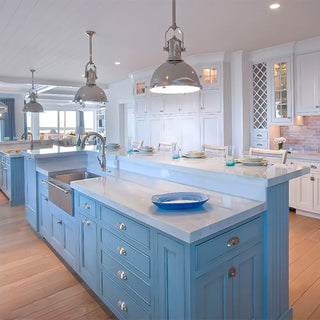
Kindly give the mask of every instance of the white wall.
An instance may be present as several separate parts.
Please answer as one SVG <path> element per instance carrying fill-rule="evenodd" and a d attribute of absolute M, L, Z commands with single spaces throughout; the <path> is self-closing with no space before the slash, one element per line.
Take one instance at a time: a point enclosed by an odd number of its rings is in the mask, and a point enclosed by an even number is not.
<path fill-rule="evenodd" d="M 15 99 L 15 119 L 16 131 L 16 135 L 19 139 L 24 131 L 24 115 L 23 111 L 24 105 L 24 94 L 3 93 L 2 93 L 0 93 L 0 98 L 4 99 L 7 98 L 11 98 Z"/>
<path fill-rule="evenodd" d="M 107 97 L 109 102 L 106 108 L 106 130 L 107 142 L 120 143 L 120 109 L 118 105 L 128 103 L 133 103 L 133 91 L 132 82 L 129 78 L 115 83 L 110 84 L 109 88 L 106 91 Z"/>

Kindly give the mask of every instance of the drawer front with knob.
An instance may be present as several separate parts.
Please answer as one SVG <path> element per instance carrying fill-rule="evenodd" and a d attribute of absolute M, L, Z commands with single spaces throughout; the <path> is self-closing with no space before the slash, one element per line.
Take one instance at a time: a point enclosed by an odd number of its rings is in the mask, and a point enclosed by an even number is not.
<path fill-rule="evenodd" d="M 107 249 L 111 251 L 119 260 L 118 261 L 125 264 L 128 263 L 148 277 L 150 276 L 150 257 L 145 254 L 120 238 L 119 238 L 107 229 L 102 228 L 102 247 Z"/>
<path fill-rule="evenodd" d="M 260 217 L 225 233 L 221 235 L 209 240 L 196 246 L 196 268 L 199 269 L 206 266 L 211 263 L 214 263 L 214 259 L 224 254 L 226 254 L 232 251 L 240 249 L 246 245 L 250 244 L 254 244 L 255 241 L 260 241 L 262 236 L 262 218 Z"/>
<path fill-rule="evenodd" d="M 134 241 L 142 245 L 147 248 L 151 247 L 150 246 L 150 230 L 146 227 L 139 223 L 107 207 L 101 206 L 99 210 L 100 212 L 100 219 L 111 228 L 114 233 L 120 237 L 127 237 L 129 241 Z"/>
<path fill-rule="evenodd" d="M 145 320 L 150 319 L 150 314 L 147 310 L 147 305 L 145 310 L 142 303 L 138 304 L 128 293 L 119 286 L 110 278 L 109 274 L 102 272 L 102 286 L 101 284 L 102 291 L 102 296 L 112 307 L 116 315 L 120 315 L 121 319 L 129 319 L 127 320 L 134 319 Z"/>
<path fill-rule="evenodd" d="M 89 214 L 90 215 L 94 217 L 96 217 L 96 210 L 95 201 L 89 198 L 82 195 L 80 195 L 79 200 L 79 208 L 81 212 L 87 215 Z"/>
<path fill-rule="evenodd" d="M 109 251 L 104 251 L 103 249 L 102 254 L 102 266 L 108 271 L 108 275 L 120 286 L 125 286 L 128 291 L 135 295 L 136 295 L 146 303 L 150 305 L 151 299 L 151 289 L 149 284 L 131 271 L 125 266 L 112 257 L 109 253 Z"/>

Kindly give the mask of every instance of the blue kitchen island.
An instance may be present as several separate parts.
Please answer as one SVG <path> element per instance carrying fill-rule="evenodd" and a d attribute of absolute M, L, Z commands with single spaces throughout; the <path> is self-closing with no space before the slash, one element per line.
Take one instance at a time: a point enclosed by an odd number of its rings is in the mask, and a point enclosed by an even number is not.
<path fill-rule="evenodd" d="M 110 153 L 107 158 L 108 172 L 100 171 L 95 159 L 98 154 L 94 151 L 67 151 L 60 149 L 50 153 L 33 151 L 25 154 L 26 161 L 34 161 L 33 169 L 36 176 L 36 199 L 34 227 L 56 250 L 120 319 L 292 319 L 292 313 L 288 300 L 288 180 L 308 173 L 308 168 L 278 165 L 250 169 L 239 166 L 229 169 L 218 159 L 208 159 L 204 162 L 199 161 L 172 160 L 165 154 L 157 154 L 152 157 L 128 156 L 123 153 Z M 58 205 L 51 202 L 47 182 L 53 174 L 62 173 L 83 168 L 102 177 L 71 181 L 73 215 L 66 214 Z M 210 200 L 201 208 L 188 211 L 162 211 L 151 203 L 151 195 L 178 191 L 198 191 L 209 194 Z"/>

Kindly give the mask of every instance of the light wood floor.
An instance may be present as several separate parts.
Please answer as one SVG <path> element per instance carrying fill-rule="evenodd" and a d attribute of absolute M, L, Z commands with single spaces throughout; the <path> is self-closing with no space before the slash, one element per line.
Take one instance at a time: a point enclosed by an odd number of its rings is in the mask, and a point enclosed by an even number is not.
<path fill-rule="evenodd" d="M 52 252 L 42 240 L 33 233 L 24 218 L 24 206 L 8 207 L 8 201 L 0 191 L 0 320 L 7 320 L 52 320 L 69 320 L 73 319 L 82 320 L 109 320 L 117 318 L 93 295 L 91 290 L 86 290 L 85 284 L 81 283 Z"/>
<path fill-rule="evenodd" d="M 52 319 L 67 320 L 75 319 L 80 320 L 112 320 L 116 318 L 94 295 L 84 284 L 79 281 L 53 253 L 42 240 L 33 233 L 24 218 L 24 206 L 9 208 L 7 199 L 0 193 L 0 320 L 48 320 Z M 320 320 L 320 220 L 305 217 L 290 213 L 290 250 L 289 254 L 290 272 L 290 303 L 293 307 L 294 320 L 302 320 L 309 319 Z"/>

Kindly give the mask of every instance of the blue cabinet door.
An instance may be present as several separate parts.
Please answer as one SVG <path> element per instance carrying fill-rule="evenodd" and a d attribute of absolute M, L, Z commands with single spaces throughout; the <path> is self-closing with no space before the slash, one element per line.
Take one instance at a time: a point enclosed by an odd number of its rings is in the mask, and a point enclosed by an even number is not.
<path fill-rule="evenodd" d="M 74 217 L 63 216 L 62 220 L 63 224 L 62 223 L 63 229 L 63 250 L 62 255 L 64 258 L 68 263 L 74 270 L 78 271 L 79 267 L 78 258 L 79 254 L 78 253 L 78 245 L 77 226 L 76 222 L 74 218 Z M 67 213 L 64 214 L 67 215 Z"/>
<path fill-rule="evenodd" d="M 157 297 L 156 310 L 156 319 L 171 319 L 169 320 L 178 319 L 176 320 L 186 319 L 186 300 L 185 269 L 184 270 L 185 263 L 185 248 L 183 244 L 161 234 L 158 234 L 157 239 L 157 260 L 156 262 L 158 275 L 157 276 L 157 292 L 155 293 Z"/>
<path fill-rule="evenodd" d="M 96 223 L 92 220 L 90 216 L 85 216 L 81 214 L 80 217 L 80 274 L 84 281 L 95 291 L 97 290 L 99 277 L 98 274 L 97 261 L 98 257 L 97 248 L 97 227 Z"/>
<path fill-rule="evenodd" d="M 61 254 L 63 250 L 63 235 L 62 218 L 61 214 L 55 211 L 55 207 L 50 204 L 52 203 L 49 203 L 49 207 L 51 219 L 51 227 L 52 225 L 51 234 L 52 234 L 51 239 L 51 243 L 54 248 Z"/>
<path fill-rule="evenodd" d="M 48 197 L 46 194 L 40 193 L 39 196 L 39 229 L 42 236 L 47 239 L 47 241 L 51 242 L 51 222 L 52 220 L 48 205 Z"/>
<path fill-rule="evenodd" d="M 233 317 L 235 319 L 263 319 L 263 285 L 262 281 L 263 277 L 262 250 L 262 245 L 258 244 L 237 256 L 233 259 L 232 263 L 236 273 L 233 279 L 233 300 L 234 304 Z"/>
<path fill-rule="evenodd" d="M 228 260 L 221 263 L 210 271 L 196 280 L 197 284 L 196 295 L 196 314 L 195 319 L 232 319 L 232 279 L 229 278 L 228 272 L 231 267 L 232 269 L 232 261 Z"/>

